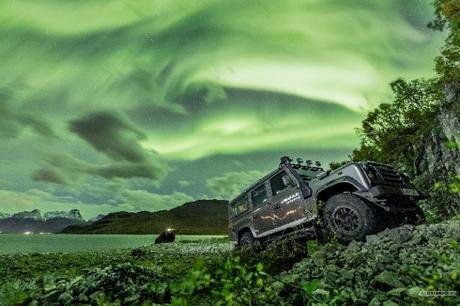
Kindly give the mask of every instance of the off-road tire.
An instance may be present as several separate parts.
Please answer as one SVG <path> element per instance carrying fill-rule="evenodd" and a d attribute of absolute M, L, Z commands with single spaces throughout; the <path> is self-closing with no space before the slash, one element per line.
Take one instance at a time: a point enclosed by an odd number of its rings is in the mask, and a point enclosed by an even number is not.
<path fill-rule="evenodd" d="M 255 244 L 255 240 L 251 232 L 247 231 L 242 234 L 239 240 L 239 247 L 242 248 L 253 248 Z"/>
<path fill-rule="evenodd" d="M 326 229 L 330 232 L 330 236 L 335 236 L 339 242 L 346 244 L 354 240 L 359 241 L 364 241 L 367 235 L 375 233 L 377 228 L 376 218 L 370 206 L 362 199 L 357 196 L 350 193 L 343 193 L 332 196 L 328 199 L 324 209 L 323 218 L 325 222 Z"/>

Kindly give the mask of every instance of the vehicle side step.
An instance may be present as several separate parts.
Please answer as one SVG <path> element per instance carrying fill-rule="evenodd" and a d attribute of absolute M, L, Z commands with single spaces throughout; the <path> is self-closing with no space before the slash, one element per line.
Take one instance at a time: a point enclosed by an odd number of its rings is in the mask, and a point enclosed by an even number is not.
<path fill-rule="evenodd" d="M 294 240 L 306 238 L 309 239 L 315 239 L 316 237 L 315 231 L 315 227 L 313 224 L 311 227 L 303 228 L 281 235 L 275 238 L 270 240 L 270 243 L 276 243 Z"/>

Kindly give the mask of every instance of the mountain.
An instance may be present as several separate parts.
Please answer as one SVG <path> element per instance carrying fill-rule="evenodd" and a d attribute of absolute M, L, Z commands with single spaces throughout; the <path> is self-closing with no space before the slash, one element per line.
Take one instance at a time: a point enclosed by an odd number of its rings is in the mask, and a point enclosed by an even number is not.
<path fill-rule="evenodd" d="M 53 233 L 58 232 L 71 225 L 84 224 L 87 222 L 82 217 L 80 211 L 77 209 L 73 209 L 68 212 L 60 211 L 42 213 L 39 209 L 33 209 L 35 210 L 20 212 L 12 215 L 0 214 L 0 232 L 4 233 L 45 232 Z"/>
<path fill-rule="evenodd" d="M 5 213 L 1 213 L 0 211 L 0 220 L 6 218 L 10 217 L 10 214 Z"/>
<path fill-rule="evenodd" d="M 26 211 L 17 213 L 12 215 L 10 218 L 19 219 L 31 219 L 39 221 L 42 220 L 44 221 L 44 217 L 42 215 L 41 211 L 37 209 L 35 209 L 31 211 Z"/>
<path fill-rule="evenodd" d="M 45 219 L 62 218 L 70 219 L 75 220 L 81 220 L 83 219 L 79 210 L 77 209 L 73 209 L 68 212 L 62 211 L 54 211 L 45 213 L 44 216 Z"/>
<path fill-rule="evenodd" d="M 88 222 L 95 222 L 103 218 L 104 217 L 106 216 L 102 214 L 100 214 L 95 217 L 88 220 Z"/>
<path fill-rule="evenodd" d="M 85 225 L 73 225 L 64 229 L 61 233 L 78 234 L 148 234 L 161 233 L 167 228 L 174 228 L 178 234 L 226 234 L 228 225 L 227 202 L 222 200 L 200 200 L 187 203 L 173 209 L 154 212 L 140 211 L 142 212 L 117 212 L 108 214 L 101 219 L 93 223 Z"/>

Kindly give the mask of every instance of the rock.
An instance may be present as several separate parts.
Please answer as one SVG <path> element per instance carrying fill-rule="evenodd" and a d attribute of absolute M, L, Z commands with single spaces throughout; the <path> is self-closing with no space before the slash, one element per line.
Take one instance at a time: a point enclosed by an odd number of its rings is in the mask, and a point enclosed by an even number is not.
<path fill-rule="evenodd" d="M 371 243 L 378 242 L 380 240 L 378 236 L 374 234 L 375 235 L 370 235 L 366 236 L 366 241 L 367 243 Z"/>
<path fill-rule="evenodd" d="M 314 252 L 311 257 L 315 265 L 319 266 L 321 267 L 325 265 L 326 261 L 326 253 L 324 250 L 321 250 Z"/>
<path fill-rule="evenodd" d="M 361 248 L 360 243 L 355 241 L 353 241 L 348 245 L 346 250 L 352 252 L 358 252 Z"/>
<path fill-rule="evenodd" d="M 377 234 L 377 236 L 379 239 L 383 239 L 383 238 L 387 237 L 390 231 L 390 229 L 389 228 L 385 228 L 385 229 Z"/>
<path fill-rule="evenodd" d="M 413 287 L 407 290 L 407 295 L 411 296 L 412 297 L 418 297 L 420 292 L 423 290 L 422 288 L 418 287 Z"/>
<path fill-rule="evenodd" d="M 408 241 L 412 236 L 412 234 L 413 226 L 409 225 L 405 225 L 403 226 L 391 229 L 388 233 L 388 237 L 394 242 L 399 244 Z"/>
<path fill-rule="evenodd" d="M 168 230 L 166 231 L 161 233 L 155 240 L 155 244 L 166 243 L 170 243 L 175 241 L 175 232 L 172 230 Z"/>
<path fill-rule="evenodd" d="M 345 305 L 382 305 L 386 301 L 387 305 L 407 305 L 413 297 L 417 297 L 421 289 L 429 285 L 424 279 L 430 280 L 433 276 L 433 271 L 444 271 L 445 275 L 455 275 L 458 270 L 457 264 L 460 260 L 460 254 L 452 241 L 460 233 L 460 220 L 453 220 L 437 224 L 424 224 L 416 227 L 410 226 L 403 226 L 394 231 L 388 230 L 376 235 L 378 240 L 374 237 L 369 238 L 374 242 L 363 243 L 359 242 L 352 242 L 348 246 L 340 248 L 334 253 L 317 251 L 314 255 L 315 259 L 309 257 L 297 264 L 289 271 L 285 272 L 280 280 L 285 281 L 290 280 L 289 276 L 296 276 L 295 280 L 287 282 L 291 284 L 300 284 L 308 282 L 314 279 L 319 279 L 324 286 L 323 288 L 333 295 L 339 295 Z M 283 286 L 277 292 L 283 289 L 285 293 L 293 291 L 291 287 Z M 433 256 L 441 249 L 445 257 Z M 328 290 L 334 287 L 333 291 Z"/>
<path fill-rule="evenodd" d="M 422 234 L 421 234 L 417 232 L 417 233 L 414 234 L 410 240 L 411 244 L 420 244 L 421 242 L 425 240 Z"/>
<path fill-rule="evenodd" d="M 398 304 L 390 300 L 386 301 L 383 303 L 383 306 L 399 306 Z"/>
<path fill-rule="evenodd" d="M 338 271 L 338 267 L 336 265 L 330 264 L 325 267 L 326 271 L 334 272 Z"/>
<path fill-rule="evenodd" d="M 406 288 L 405 288 L 399 287 L 401 288 L 396 288 L 391 290 L 387 292 L 387 296 L 400 296 L 402 292 L 406 291 Z"/>
<path fill-rule="evenodd" d="M 392 252 L 394 252 L 404 247 L 403 246 L 403 245 L 398 243 L 396 244 L 394 244 L 390 246 L 389 250 Z"/>
<path fill-rule="evenodd" d="M 374 278 L 374 282 L 377 286 L 382 284 L 384 288 L 396 288 L 403 287 L 403 285 L 396 275 L 393 273 L 389 271 L 384 271 L 378 275 Z"/>

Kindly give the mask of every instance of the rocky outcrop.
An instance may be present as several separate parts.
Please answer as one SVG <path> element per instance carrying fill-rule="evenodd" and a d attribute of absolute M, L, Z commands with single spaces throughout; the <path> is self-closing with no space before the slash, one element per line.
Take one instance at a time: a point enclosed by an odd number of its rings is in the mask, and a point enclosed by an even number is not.
<path fill-rule="evenodd" d="M 423 293 L 427 290 L 458 290 L 459 285 L 457 276 L 460 269 L 460 220 L 437 224 L 413 226 L 409 225 L 391 229 L 367 237 L 367 242 L 353 242 L 345 247 L 334 248 L 328 247 L 320 249 L 300 262 L 296 263 L 292 269 L 281 274 L 273 286 L 280 296 L 285 296 L 291 304 L 302 303 L 302 294 L 292 289 L 301 284 L 307 284 L 316 279 L 318 283 L 316 294 L 312 294 L 313 299 L 319 303 L 323 299 L 330 300 L 334 297 L 343 304 L 352 305 L 411 305 L 431 303 Z M 431 302 L 446 305 L 450 305 L 449 297 L 439 298 Z"/>
<path fill-rule="evenodd" d="M 429 193 L 432 198 L 425 203 L 430 208 L 434 208 L 437 213 L 445 217 L 447 217 L 460 214 L 460 194 L 448 186 L 459 180 L 460 174 L 460 89 L 459 84 L 452 83 L 445 87 L 445 100 L 439 109 L 434 127 L 423 140 L 414 151 L 419 153 L 415 159 L 411 169 L 406 169 L 415 174 L 417 185 L 423 190 Z"/>

